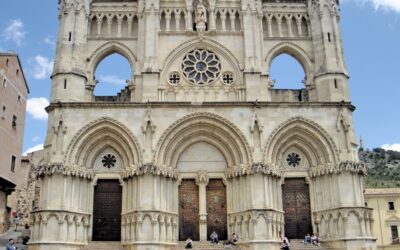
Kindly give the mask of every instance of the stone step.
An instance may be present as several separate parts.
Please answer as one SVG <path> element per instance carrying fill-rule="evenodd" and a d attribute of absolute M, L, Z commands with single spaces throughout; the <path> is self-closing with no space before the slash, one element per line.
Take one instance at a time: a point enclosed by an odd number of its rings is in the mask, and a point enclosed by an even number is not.
<path fill-rule="evenodd" d="M 332 248 L 325 247 L 322 243 L 321 246 L 317 246 L 308 244 L 304 244 L 302 239 L 293 239 L 291 240 L 290 241 L 291 246 L 290 249 L 293 250 L 331 250 Z"/>
<path fill-rule="evenodd" d="M 212 245 L 211 242 L 193 242 L 193 249 L 196 250 L 213 250 L 224 249 L 222 240 L 219 245 Z M 186 243 L 184 242 L 179 242 L 178 246 L 172 249 L 176 250 L 180 250 L 185 249 Z M 232 249 L 238 250 L 241 248 L 233 248 Z"/>
<path fill-rule="evenodd" d="M 80 250 L 124 250 L 120 242 L 89 242 L 89 244 L 85 246 L 80 248 Z"/>

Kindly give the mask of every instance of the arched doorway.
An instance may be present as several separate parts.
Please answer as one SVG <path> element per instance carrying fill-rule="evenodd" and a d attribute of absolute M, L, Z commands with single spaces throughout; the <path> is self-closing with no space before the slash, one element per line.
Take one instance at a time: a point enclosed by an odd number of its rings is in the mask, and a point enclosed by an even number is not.
<path fill-rule="evenodd" d="M 185 179 L 182 180 L 179 188 L 179 240 L 184 240 L 188 239 L 206 241 L 210 235 L 214 230 L 218 235 L 220 240 L 227 240 L 227 202 L 226 189 L 223 178 L 226 167 L 226 162 L 224 157 L 218 148 L 206 142 L 197 142 L 186 148 L 179 158 L 177 166 L 182 175 Z"/>

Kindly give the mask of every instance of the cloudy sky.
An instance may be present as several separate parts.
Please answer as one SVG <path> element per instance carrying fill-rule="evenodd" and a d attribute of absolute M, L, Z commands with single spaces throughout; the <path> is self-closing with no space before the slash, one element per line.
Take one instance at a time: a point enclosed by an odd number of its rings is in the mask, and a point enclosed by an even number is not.
<path fill-rule="evenodd" d="M 400 27 L 400 0 L 341 0 L 341 25 L 347 66 L 351 77 L 350 82 L 350 88 L 353 102 L 357 109 L 354 114 L 354 120 L 357 136 L 362 136 L 367 148 L 383 147 L 389 149 L 400 150 Z M 57 0 L 43 0 L 37 1 L 13 0 L 2 3 L 2 13 L 0 17 L 0 51 L 4 52 L 11 49 L 19 54 L 21 59 L 31 92 L 28 102 L 24 144 L 24 152 L 40 149 L 44 141 L 47 127 L 47 115 L 44 109 L 49 103 L 49 99 L 51 82 L 49 78 L 52 71 L 55 48 L 55 40 L 58 22 Z M 103 95 L 117 92 L 125 86 L 125 81 L 130 78 L 131 70 L 127 61 L 119 56 L 114 55 L 106 59 L 97 69 L 96 76 L 100 83 L 94 94 Z M 304 75 L 301 68 L 297 62 L 286 56 L 281 56 L 274 61 L 271 71 L 272 78 L 277 80 L 277 86 L 284 87 L 298 86 L 292 84 L 300 82 Z"/>

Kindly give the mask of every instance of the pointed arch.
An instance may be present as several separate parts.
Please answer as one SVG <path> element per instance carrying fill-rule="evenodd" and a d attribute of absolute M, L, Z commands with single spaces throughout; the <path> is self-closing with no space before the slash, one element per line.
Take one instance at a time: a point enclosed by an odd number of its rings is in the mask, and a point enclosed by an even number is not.
<path fill-rule="evenodd" d="M 93 79 L 96 69 L 99 64 L 103 59 L 112 54 L 116 53 L 122 56 L 127 59 L 130 65 L 131 69 L 132 75 L 134 74 L 134 69 L 136 65 L 137 59 L 136 55 L 135 55 L 131 49 L 122 43 L 117 41 L 111 41 L 101 46 L 93 52 L 89 58 L 87 59 L 88 61 L 87 70 L 89 74 L 88 80 L 89 79 Z"/>
<path fill-rule="evenodd" d="M 299 149 L 307 158 L 312 167 L 315 167 L 328 164 L 338 164 L 339 156 L 337 147 L 330 135 L 318 124 L 308 119 L 298 116 L 299 117 L 294 117 L 284 122 L 273 131 L 269 137 L 265 145 L 264 156 L 264 162 L 271 165 L 278 165 L 286 151 L 292 147 Z"/>
<path fill-rule="evenodd" d="M 214 146 L 221 152 L 225 159 L 228 167 L 252 164 L 252 156 L 250 147 L 245 137 L 237 127 L 226 119 L 213 113 L 201 112 L 203 113 L 196 113 L 183 117 L 171 125 L 163 134 L 159 140 L 156 147 L 156 151 L 154 155 L 154 163 L 158 166 L 167 166 L 176 168 L 180 155 L 190 146 L 198 142 L 205 142 Z"/>
<path fill-rule="evenodd" d="M 67 165 L 73 165 L 87 167 L 92 167 L 95 160 L 96 156 L 107 148 L 111 148 L 119 153 L 125 167 L 130 167 L 134 165 L 140 165 L 142 161 L 141 149 L 137 140 L 127 127 L 121 123 L 109 117 L 102 117 L 84 126 L 74 137 L 68 147 L 64 162 Z"/>
<path fill-rule="evenodd" d="M 287 54 L 291 56 L 297 60 L 303 68 L 304 71 L 308 82 L 312 80 L 313 72 L 312 74 L 313 63 L 306 51 L 299 46 L 293 43 L 289 42 L 283 42 L 276 45 L 276 46 L 271 49 L 267 55 L 265 60 L 267 68 L 267 75 L 270 75 L 270 70 L 272 62 L 275 58 L 282 54 Z"/>

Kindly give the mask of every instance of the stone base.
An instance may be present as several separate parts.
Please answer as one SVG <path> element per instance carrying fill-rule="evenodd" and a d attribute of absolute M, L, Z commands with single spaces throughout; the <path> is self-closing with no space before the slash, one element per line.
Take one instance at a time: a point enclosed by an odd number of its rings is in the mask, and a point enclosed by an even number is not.
<path fill-rule="evenodd" d="M 29 244 L 29 250 L 56 250 L 54 249 L 61 250 L 78 250 L 86 245 L 84 244 L 80 244 L 54 243 L 43 243 L 39 244 Z"/>
<path fill-rule="evenodd" d="M 123 244 L 125 250 L 168 250 L 177 249 L 175 248 L 179 245 L 176 243 L 134 243 L 136 244 L 131 244 L 129 245 Z"/>
<path fill-rule="evenodd" d="M 348 238 L 337 240 L 328 240 L 324 241 L 324 245 L 334 249 L 349 250 L 375 250 L 377 249 L 376 242 L 376 238 L 371 237 L 365 238 L 367 237 L 363 237 L 361 238 Z"/>
<path fill-rule="evenodd" d="M 273 250 L 280 250 L 281 248 L 281 243 L 276 241 L 253 241 L 251 242 L 244 242 L 242 243 L 240 242 L 237 244 L 241 250 L 266 250 L 264 249 Z"/>

